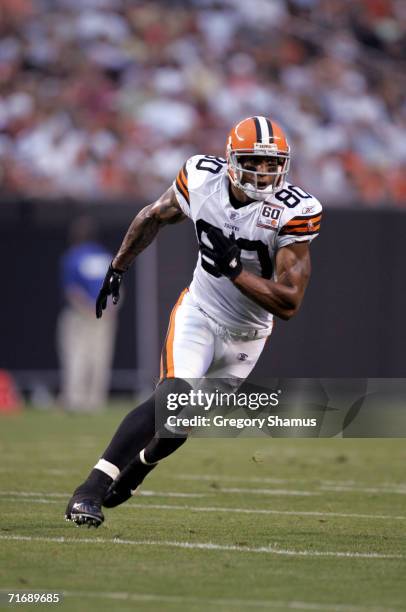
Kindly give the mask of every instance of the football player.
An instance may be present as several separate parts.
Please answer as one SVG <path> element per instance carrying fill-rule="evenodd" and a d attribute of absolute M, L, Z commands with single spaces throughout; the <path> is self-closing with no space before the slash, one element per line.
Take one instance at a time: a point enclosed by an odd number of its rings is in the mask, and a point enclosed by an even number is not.
<path fill-rule="evenodd" d="M 68 504 L 65 517 L 75 523 L 99 526 L 104 520 L 102 506 L 114 507 L 126 500 L 161 459 L 172 453 L 186 441 L 188 431 L 169 427 L 164 416 L 156 415 L 155 407 L 163 405 L 168 394 L 190 391 L 189 379 L 214 378 L 232 380 L 236 389 L 253 369 L 271 332 L 274 315 L 288 321 L 299 310 L 310 275 L 309 245 L 319 232 L 322 208 L 318 200 L 301 188 L 286 181 L 290 163 L 290 150 L 284 130 L 274 121 L 261 115 L 244 119 L 232 128 L 226 143 L 226 159 L 209 155 L 196 155 L 187 160 L 170 188 L 155 202 L 142 209 L 133 220 L 115 257 L 108 270 L 96 303 L 96 316 L 100 318 L 110 295 L 114 304 L 118 303 L 121 280 L 136 256 L 150 244 L 163 226 L 179 222 L 189 217 L 194 223 L 200 251 L 192 282 L 181 294 L 171 314 L 168 332 L 162 352 L 160 381 L 152 397 L 126 416 L 103 454 L 84 483 L 77 488 Z"/>

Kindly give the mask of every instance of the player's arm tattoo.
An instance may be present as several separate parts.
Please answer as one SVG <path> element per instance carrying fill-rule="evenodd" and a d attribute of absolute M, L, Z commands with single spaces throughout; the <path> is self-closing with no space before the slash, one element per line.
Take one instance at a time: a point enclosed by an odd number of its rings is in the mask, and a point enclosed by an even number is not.
<path fill-rule="evenodd" d="M 311 268 L 309 244 L 296 242 L 280 249 L 276 256 L 276 280 L 268 280 L 244 270 L 240 274 L 234 282 L 238 289 L 269 312 L 285 320 L 289 319 L 299 310 L 310 276 Z"/>
<path fill-rule="evenodd" d="M 125 270 L 129 267 L 136 256 L 140 253 L 153 241 L 161 227 L 168 224 L 173 224 L 181 221 L 186 218 L 177 201 L 173 187 L 170 187 L 157 201 L 143 208 L 136 216 L 129 227 L 118 252 L 113 261 L 113 267 L 121 270 Z"/>

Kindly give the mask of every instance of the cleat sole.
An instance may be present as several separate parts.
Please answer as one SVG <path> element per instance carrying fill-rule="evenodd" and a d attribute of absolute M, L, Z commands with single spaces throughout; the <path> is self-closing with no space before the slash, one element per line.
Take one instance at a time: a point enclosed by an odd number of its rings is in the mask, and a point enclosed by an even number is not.
<path fill-rule="evenodd" d="M 70 501 L 65 512 L 65 520 L 73 523 L 78 527 L 84 525 L 91 527 L 98 528 L 104 521 L 104 516 L 100 508 L 99 501 L 90 499 L 81 499 L 74 496 Z"/>
<path fill-rule="evenodd" d="M 90 529 L 90 527 L 98 528 L 103 522 L 103 520 L 98 519 L 93 516 L 85 514 L 74 514 L 69 517 L 65 516 L 65 521 L 72 522 L 78 527 L 83 525 L 87 525 Z"/>

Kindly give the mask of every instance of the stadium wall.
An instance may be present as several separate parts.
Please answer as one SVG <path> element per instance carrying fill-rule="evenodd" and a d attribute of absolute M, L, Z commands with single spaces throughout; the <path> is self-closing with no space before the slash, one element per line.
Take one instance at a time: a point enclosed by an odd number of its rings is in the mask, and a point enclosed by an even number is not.
<path fill-rule="evenodd" d="M 277 320 L 273 334 L 255 370 L 257 376 L 308 377 L 405 377 L 404 348 L 406 344 L 404 317 L 406 310 L 406 287 L 404 282 L 402 237 L 406 234 L 406 213 L 390 210 L 331 209 L 326 211 L 320 236 L 312 246 L 313 273 L 301 311 L 289 323 Z M 40 378 L 42 373 L 56 385 L 58 364 L 55 346 L 55 324 L 62 302 L 58 280 L 58 263 L 66 244 L 67 227 L 75 214 L 86 212 L 94 215 L 100 225 L 102 241 L 114 252 L 138 207 L 127 203 L 101 206 L 78 206 L 68 202 L 10 202 L 0 205 L 0 255 L 3 262 L 0 366 L 23 376 L 23 387 L 30 374 Z M 144 292 L 144 282 L 134 282 L 134 273 L 130 274 L 125 285 L 126 295 L 120 314 L 120 322 L 114 366 L 113 386 L 117 388 L 137 388 L 141 379 L 136 373 L 143 369 L 143 375 L 158 376 L 160 346 L 164 339 L 171 309 L 181 291 L 191 279 L 197 252 L 193 226 L 187 222 L 164 229 L 160 234 L 154 251 L 156 288 L 150 284 Z M 136 317 L 137 303 L 143 319 L 137 327 Z M 150 299 L 158 303 L 158 308 L 147 308 Z M 149 364 L 147 371 L 142 361 L 147 353 Z"/>

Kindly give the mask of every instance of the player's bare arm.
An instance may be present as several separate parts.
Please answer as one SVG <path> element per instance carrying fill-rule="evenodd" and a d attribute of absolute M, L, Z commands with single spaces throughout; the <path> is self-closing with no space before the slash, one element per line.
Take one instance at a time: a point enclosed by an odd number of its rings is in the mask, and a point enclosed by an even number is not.
<path fill-rule="evenodd" d="M 157 201 L 145 207 L 136 215 L 128 229 L 118 252 L 113 261 L 113 268 L 119 270 L 126 270 L 131 264 L 136 256 L 144 250 L 155 238 L 158 232 L 164 225 L 177 223 L 187 218 L 181 210 L 176 198 L 172 185 Z"/>
<path fill-rule="evenodd" d="M 252 299 L 270 313 L 286 320 L 290 319 L 299 309 L 310 277 L 311 267 L 309 244 L 296 242 L 278 250 L 276 257 L 276 281 L 265 279 L 243 269 L 234 281 L 235 286 L 244 294 Z"/>
<path fill-rule="evenodd" d="M 136 216 L 129 227 L 118 252 L 110 265 L 96 301 L 96 317 L 100 319 L 107 306 L 108 296 L 111 296 L 114 304 L 118 303 L 120 295 L 120 287 L 123 275 L 138 254 L 142 252 L 155 238 L 160 228 L 165 225 L 179 222 L 186 218 L 177 201 L 173 187 L 170 187 L 158 200 L 142 209 Z"/>

